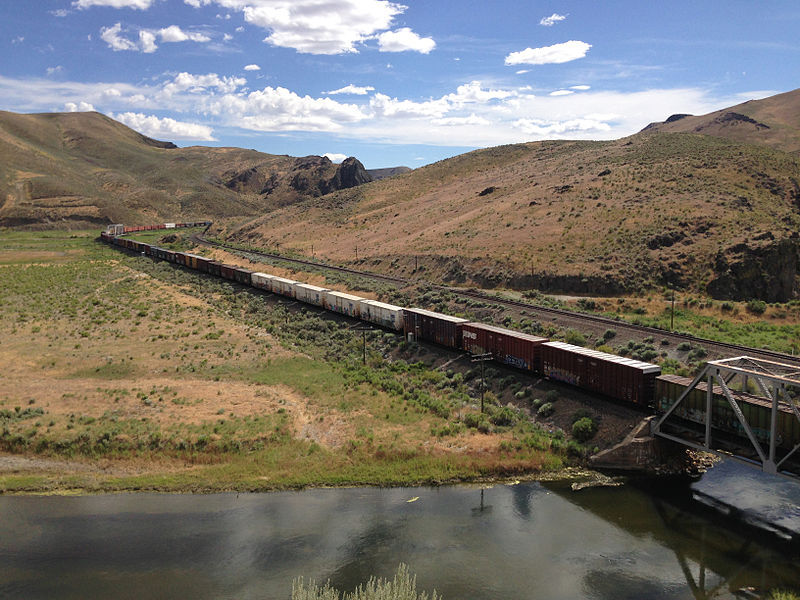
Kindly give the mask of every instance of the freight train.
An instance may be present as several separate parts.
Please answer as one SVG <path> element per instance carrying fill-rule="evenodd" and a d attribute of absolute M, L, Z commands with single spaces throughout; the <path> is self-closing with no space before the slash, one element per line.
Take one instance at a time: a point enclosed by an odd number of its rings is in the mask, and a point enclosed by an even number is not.
<path fill-rule="evenodd" d="M 139 227 L 113 225 L 100 235 L 103 241 L 152 257 L 245 285 L 294 299 L 401 333 L 411 341 L 426 341 L 475 354 L 489 354 L 500 363 L 533 373 L 620 401 L 663 412 L 681 395 L 692 380 L 672 375 L 662 375 L 659 365 L 610 354 L 541 337 L 423 309 L 397 306 L 297 281 L 218 262 L 204 256 L 171 250 L 120 236 L 134 232 L 185 227 L 208 227 L 209 221 L 186 223 L 169 223 Z M 720 390 L 714 389 L 715 428 L 725 433 L 741 435 L 741 427 L 729 408 Z M 790 449 L 800 441 L 800 425 L 789 407 L 782 406 L 779 421 L 780 446 Z M 684 421 L 703 423 L 706 393 L 697 387 L 683 403 L 676 416 Z M 742 396 L 741 401 L 750 423 L 769 423 L 770 404 L 757 397 Z M 759 436 L 768 435 L 768 429 L 756 428 Z"/>

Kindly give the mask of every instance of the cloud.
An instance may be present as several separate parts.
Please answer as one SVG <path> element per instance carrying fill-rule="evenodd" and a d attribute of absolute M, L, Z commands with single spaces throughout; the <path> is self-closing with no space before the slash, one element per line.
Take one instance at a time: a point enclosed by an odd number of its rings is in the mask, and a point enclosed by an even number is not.
<path fill-rule="evenodd" d="M 443 99 L 457 106 L 460 106 L 469 103 L 485 103 L 497 99 L 504 99 L 515 95 L 515 91 L 501 90 L 482 89 L 480 81 L 473 81 L 472 82 L 458 86 L 455 93 L 446 95 Z"/>
<path fill-rule="evenodd" d="M 135 51 L 139 49 L 136 43 L 120 36 L 121 28 L 121 24 L 119 22 L 110 27 L 105 27 L 101 28 L 100 35 L 101 39 L 107 43 L 110 48 L 115 51 L 123 51 L 127 50 L 131 51 Z"/>
<path fill-rule="evenodd" d="M 260 71 L 261 69 L 259 65 L 255 64 L 249 64 L 244 67 L 245 72 L 246 71 Z"/>
<path fill-rule="evenodd" d="M 184 3 L 191 6 L 195 8 L 198 8 L 211 4 L 212 0 L 184 0 Z"/>
<path fill-rule="evenodd" d="M 551 16 L 542 18 L 539 23 L 539 25 L 548 27 L 552 26 L 558 22 L 562 21 L 566 19 L 566 15 L 561 15 L 554 12 Z"/>
<path fill-rule="evenodd" d="M 17 37 L 12 39 L 11 43 L 14 44 L 18 44 L 24 42 L 24 36 L 19 36 Z"/>
<path fill-rule="evenodd" d="M 400 100 L 383 94 L 377 93 L 370 100 L 369 107 L 373 112 L 375 116 L 386 118 L 399 119 L 432 118 L 441 118 L 449 111 L 449 103 L 444 99 L 421 102 L 416 102 L 409 100 Z"/>
<path fill-rule="evenodd" d="M 66 102 L 64 105 L 64 112 L 87 112 L 96 111 L 92 104 L 82 101 L 77 104 L 73 102 Z"/>
<path fill-rule="evenodd" d="M 46 73 L 49 77 L 50 76 L 57 74 L 62 73 L 64 69 L 62 65 L 58 65 L 54 67 L 49 67 L 46 69 Z"/>
<path fill-rule="evenodd" d="M 551 64 L 559 64 L 579 59 L 584 57 L 592 46 L 582 41 L 570 40 L 570 41 L 545 47 L 537 48 L 528 48 L 522 51 L 509 53 L 505 60 L 505 65 L 528 64 L 534 65 Z"/>
<path fill-rule="evenodd" d="M 181 72 L 174 77 L 171 81 L 163 85 L 162 90 L 163 94 L 167 96 L 171 96 L 178 93 L 187 92 L 195 94 L 204 93 L 210 90 L 214 90 L 221 93 L 230 93 L 235 91 L 240 87 L 246 84 L 247 80 L 239 77 L 222 77 L 215 73 L 211 73 L 204 75 L 196 75 L 185 72 Z"/>
<path fill-rule="evenodd" d="M 69 13 L 69 12 L 71 12 L 66 9 L 56 9 L 49 12 L 54 16 L 60 18 L 66 17 Z"/>
<path fill-rule="evenodd" d="M 388 31 L 378 35 L 379 50 L 382 52 L 392 52 L 415 51 L 424 54 L 428 54 L 435 48 L 436 44 L 432 38 L 422 38 L 408 27 L 404 27 L 395 31 Z"/>
<path fill-rule="evenodd" d="M 94 6 L 118 8 L 128 8 L 142 10 L 148 10 L 155 0 L 77 0 L 72 3 L 73 7 L 80 9 L 87 9 Z"/>
<path fill-rule="evenodd" d="M 549 93 L 550 96 L 562 96 L 569 95 L 574 93 L 574 91 L 570 90 L 563 89 L 561 90 L 557 90 Z"/>
<path fill-rule="evenodd" d="M 150 137 L 159 138 L 168 138 L 181 140 L 216 141 L 212 134 L 213 130 L 208 126 L 178 121 L 171 118 L 161 118 L 151 115 L 147 115 L 140 113 L 127 112 L 117 114 L 111 113 L 110 116 L 137 131 Z"/>
<path fill-rule="evenodd" d="M 582 91 L 588 90 L 592 87 L 588 85 L 574 85 L 576 86 L 571 86 L 571 88 L 570 89 Z"/>
<path fill-rule="evenodd" d="M 344 161 L 348 156 L 344 154 L 334 153 L 325 153 L 323 156 L 328 158 L 332 163 L 338 164 Z"/>
<path fill-rule="evenodd" d="M 208 42 L 212 39 L 204 34 L 196 32 L 184 32 L 178 25 L 171 25 L 171 26 L 158 30 L 158 35 L 162 42 L 175 42 L 192 41 L 204 43 L 204 42 Z"/>
<path fill-rule="evenodd" d="M 293 49 L 301 53 L 328 55 L 359 52 L 357 46 L 389 29 L 395 16 L 403 13 L 407 9 L 403 5 L 383 0 L 212 0 L 218 5 L 229 10 L 241 11 L 247 23 L 268 30 L 269 34 L 263 41 L 275 46 Z M 183 0 L 188 4 L 195 6 L 210 4 L 209 0 Z M 425 45 L 430 42 L 417 42 Z"/>
<path fill-rule="evenodd" d="M 138 33 L 138 42 L 135 42 L 120 35 L 122 30 L 121 23 L 117 22 L 114 26 L 101 28 L 101 37 L 113 51 L 140 51 L 144 53 L 153 53 L 159 48 L 155 41 L 158 37 L 163 43 L 174 43 L 188 41 L 200 42 L 204 43 L 211 41 L 210 36 L 197 32 L 184 32 L 177 24 L 156 30 L 150 29 L 141 29 Z"/>
<path fill-rule="evenodd" d="M 357 86 L 350 84 L 346 86 L 335 90 L 324 92 L 322 94 L 331 95 L 343 94 L 362 95 L 367 95 L 370 91 L 374 91 L 376 89 L 371 86 Z"/>

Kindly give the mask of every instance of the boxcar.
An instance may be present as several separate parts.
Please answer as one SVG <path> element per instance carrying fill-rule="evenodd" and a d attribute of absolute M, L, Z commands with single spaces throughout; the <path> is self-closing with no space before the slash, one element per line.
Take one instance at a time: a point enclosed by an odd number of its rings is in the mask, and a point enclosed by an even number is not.
<path fill-rule="evenodd" d="M 224 264 L 220 264 L 220 276 L 223 278 L 234 281 L 237 279 L 235 274 L 237 267 L 232 265 Z"/>
<path fill-rule="evenodd" d="M 452 348 L 461 348 L 461 326 L 469 320 L 418 308 L 403 308 L 404 322 L 404 332 L 409 339 L 431 341 Z"/>
<path fill-rule="evenodd" d="M 297 283 L 294 287 L 295 293 L 295 297 L 299 300 L 316 306 L 323 307 L 326 293 L 330 291 L 329 289 L 309 284 Z"/>
<path fill-rule="evenodd" d="M 636 404 L 648 405 L 653 398 L 656 376 L 660 375 L 660 366 L 560 342 L 546 342 L 541 345 L 542 353 L 542 374 L 550 378 L 565 382 L 587 390 Z"/>
<path fill-rule="evenodd" d="M 268 291 L 272 291 L 272 281 L 276 276 L 260 272 L 254 272 L 251 277 L 252 285 L 257 288 Z"/>
<path fill-rule="evenodd" d="M 365 299 L 361 297 L 336 291 L 329 291 L 325 293 L 325 307 L 332 311 L 347 315 L 353 317 L 360 317 L 360 303 Z"/>
<path fill-rule="evenodd" d="M 361 318 L 369 322 L 397 331 L 402 330 L 403 326 L 403 311 L 402 307 L 380 302 L 375 300 L 362 300 L 360 308 Z"/>
<path fill-rule="evenodd" d="M 494 360 L 522 369 L 540 372 L 540 365 L 541 345 L 549 339 L 486 324 L 470 322 L 462 325 L 462 345 L 463 349 L 474 354 L 491 353 Z"/>
<path fill-rule="evenodd" d="M 762 442 L 768 442 L 771 428 L 771 402 L 764 398 L 741 392 L 732 392 L 734 397 L 754 435 Z M 712 428 L 741 436 L 747 435 L 719 385 L 713 385 L 712 390 Z M 691 383 L 691 379 L 675 375 L 668 374 L 656 377 L 655 401 L 657 410 L 662 413 L 669 409 Z M 701 381 L 687 396 L 672 414 L 677 417 L 697 423 L 705 423 L 707 381 Z M 800 440 L 800 422 L 788 405 L 780 403 L 777 426 L 778 434 L 777 441 L 779 446 L 790 451 Z"/>
<path fill-rule="evenodd" d="M 194 254 L 189 253 L 185 253 L 186 266 L 198 270 L 202 272 L 208 272 L 208 263 L 211 262 L 211 259 Z"/>
<path fill-rule="evenodd" d="M 279 277 L 274 277 L 272 280 L 272 292 L 280 294 L 289 297 L 294 298 L 295 293 L 294 290 L 295 286 L 298 282 L 293 280 Z"/>
<path fill-rule="evenodd" d="M 250 286 L 251 282 L 252 271 L 244 268 L 238 267 L 234 269 L 234 277 L 235 281 L 245 285 Z"/>
<path fill-rule="evenodd" d="M 207 265 L 209 275 L 213 275 L 221 278 L 221 270 L 222 264 L 216 261 L 210 261 Z"/>

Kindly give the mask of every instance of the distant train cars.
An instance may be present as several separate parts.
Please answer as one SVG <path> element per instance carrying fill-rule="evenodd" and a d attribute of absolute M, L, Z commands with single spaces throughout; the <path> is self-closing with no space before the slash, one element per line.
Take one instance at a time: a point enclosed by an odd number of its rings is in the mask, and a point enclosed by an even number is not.
<path fill-rule="evenodd" d="M 640 405 L 651 405 L 653 398 L 656 378 L 660 373 L 660 366 L 559 342 L 552 342 L 545 338 L 419 308 L 402 307 L 261 272 L 254 272 L 241 267 L 220 263 L 199 255 L 172 251 L 119 236 L 121 230 L 125 233 L 172 228 L 172 223 L 159 226 L 129 227 L 115 225 L 101 235 L 104 241 L 206 273 L 368 322 L 385 328 L 404 333 L 406 339 L 431 342 L 450 348 L 464 350 L 473 354 L 489 354 L 500 363 L 538 374 L 616 399 Z M 197 226 L 197 223 L 174 223 L 175 227 Z"/>

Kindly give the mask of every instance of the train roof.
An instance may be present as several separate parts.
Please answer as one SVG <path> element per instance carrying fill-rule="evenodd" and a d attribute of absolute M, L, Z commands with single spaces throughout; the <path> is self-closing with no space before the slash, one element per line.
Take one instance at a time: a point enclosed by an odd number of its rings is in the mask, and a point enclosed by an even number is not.
<path fill-rule="evenodd" d="M 640 370 L 644 373 L 660 373 L 662 368 L 658 365 L 615 355 L 570 344 L 564 342 L 553 341 L 544 343 L 543 345 L 552 347 L 589 357 L 624 365 L 634 369 Z"/>
<path fill-rule="evenodd" d="M 428 310 L 419 308 L 404 308 L 403 311 L 411 313 L 426 316 L 459 324 L 468 322 L 470 320 Z"/>
<path fill-rule="evenodd" d="M 328 291 L 327 295 L 345 299 L 359 302 L 365 300 L 363 297 L 357 296 L 343 292 L 335 291 Z"/>
<path fill-rule="evenodd" d="M 389 310 L 397 311 L 398 310 L 402 310 L 402 307 L 395 305 L 374 300 L 364 299 L 361 304 L 366 304 Z"/>
<path fill-rule="evenodd" d="M 476 322 L 469 322 L 464 324 L 465 327 L 479 329 L 513 337 L 537 343 L 547 342 L 548 338 L 538 336 L 493 325 Z"/>

